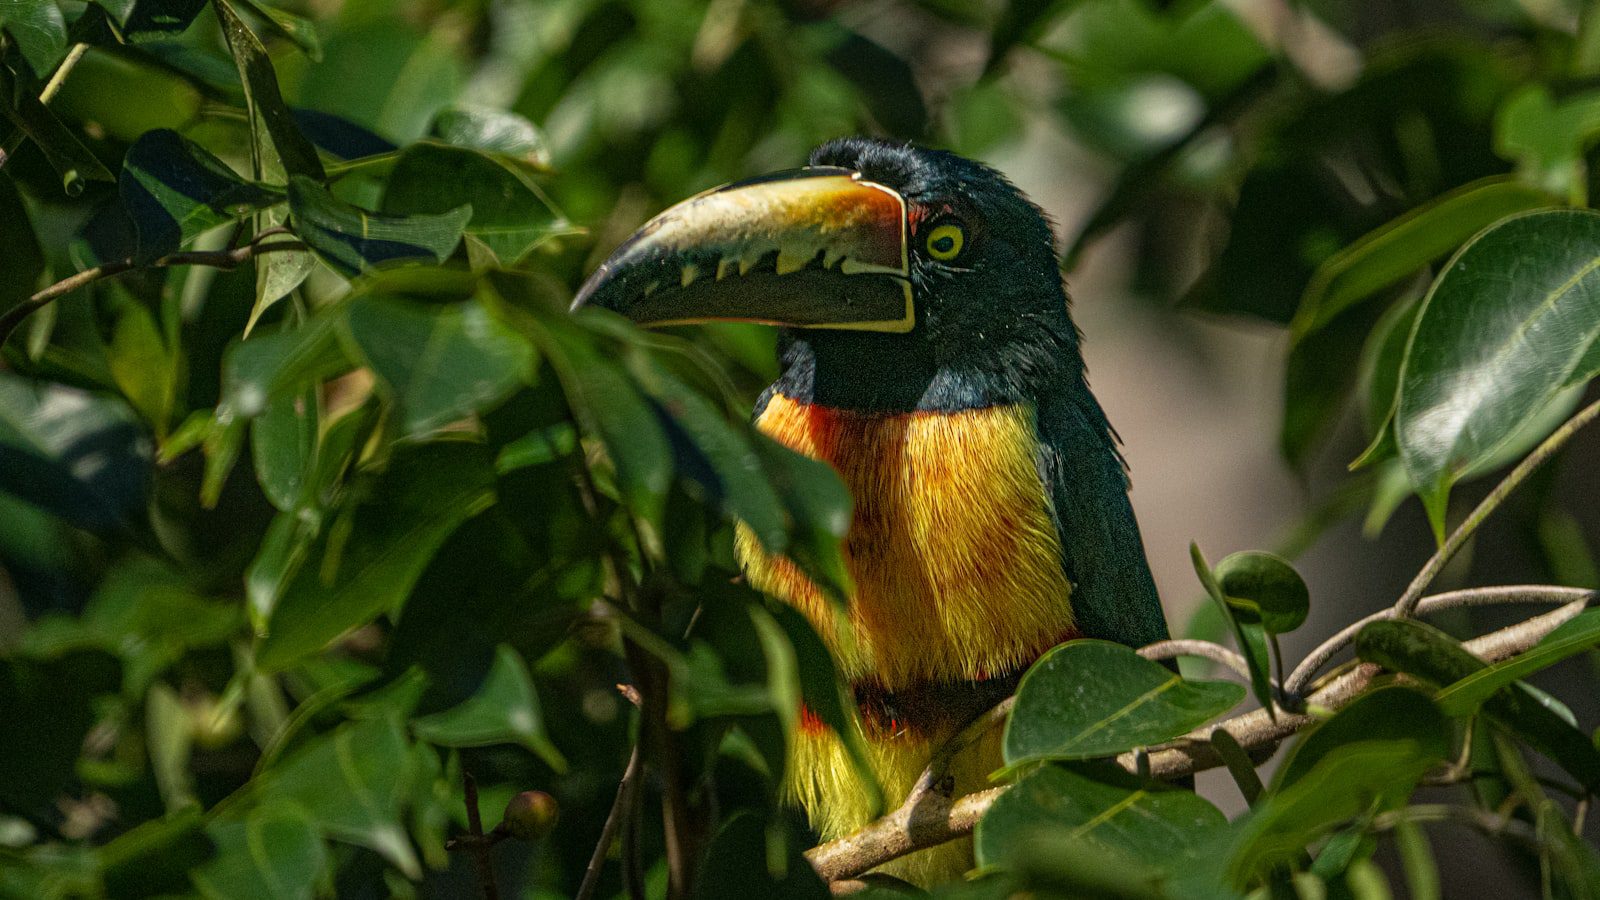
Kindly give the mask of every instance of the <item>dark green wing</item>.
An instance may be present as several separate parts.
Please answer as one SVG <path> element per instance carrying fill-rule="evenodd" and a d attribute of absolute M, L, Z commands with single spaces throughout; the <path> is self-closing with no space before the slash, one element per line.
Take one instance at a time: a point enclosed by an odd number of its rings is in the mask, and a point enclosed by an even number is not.
<path fill-rule="evenodd" d="M 1167 638 L 1168 631 L 1128 495 L 1128 480 L 1114 437 L 1102 410 L 1086 386 L 1080 382 L 1037 402 L 1038 468 L 1053 506 L 1053 515 L 1063 551 L 1063 567 L 1073 587 L 1071 601 L 1078 630 L 1085 637 L 1111 640 L 1136 647 Z"/>

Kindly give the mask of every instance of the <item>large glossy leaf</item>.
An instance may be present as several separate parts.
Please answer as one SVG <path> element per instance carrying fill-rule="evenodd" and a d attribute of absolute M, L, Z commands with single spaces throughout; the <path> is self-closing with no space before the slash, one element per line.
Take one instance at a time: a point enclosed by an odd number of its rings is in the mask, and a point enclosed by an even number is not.
<path fill-rule="evenodd" d="M 1600 332 L 1600 214 L 1586 211 L 1548 211 L 1509 218 L 1479 236 L 1449 263 L 1422 304 L 1406 355 L 1400 383 L 1395 423 L 1400 456 L 1439 531 L 1449 487 L 1456 479 L 1512 436 L 1531 413 L 1541 408 L 1568 379 Z"/>
<path fill-rule="evenodd" d="M 1144 781 L 1113 765 L 1046 765 L 1024 776 L 997 800 L 976 826 L 974 846 L 979 867 L 1002 865 L 1015 848 L 1030 836 L 1044 831 L 1096 851 L 1122 854 L 1171 873 L 1196 863 L 1211 833 L 1226 826 L 1226 819 L 1217 808 L 1191 791 L 1154 781 Z"/>
<path fill-rule="evenodd" d="M 1449 758 L 1451 735 L 1447 719 L 1423 697 L 1400 687 L 1378 693 L 1370 703 L 1345 708 L 1324 726 L 1335 739 L 1305 742 L 1303 765 L 1296 768 L 1293 779 L 1265 795 L 1261 803 L 1236 823 L 1227 865 L 1230 881 L 1239 889 L 1269 869 L 1297 861 L 1309 843 L 1351 818 L 1370 811 L 1403 803 L 1426 772 Z M 1362 722 L 1379 722 L 1371 736 L 1348 740 L 1363 733 Z M 1413 716 L 1409 724 L 1398 721 L 1406 713 Z"/>
<path fill-rule="evenodd" d="M 201 894 L 210 900 L 310 900 L 328 859 L 321 834 L 309 814 L 291 803 L 268 803 L 251 811 L 242 821 L 220 821 L 207 829 L 207 834 L 216 845 L 217 856 L 194 870 L 192 877 Z"/>
<path fill-rule="evenodd" d="M 202 232 L 282 199 L 280 195 L 243 180 L 212 154 L 168 129 L 144 133 L 125 156 L 118 186 L 124 207 L 133 221 L 138 240 L 135 260 L 145 264 L 177 250 L 181 245 Z"/>
<path fill-rule="evenodd" d="M 1298 338 L 1325 325 L 1350 306 L 1401 281 L 1434 260 L 1449 254 L 1479 231 L 1506 216 L 1554 205 L 1557 199 L 1545 191 L 1509 177 L 1497 176 L 1466 185 L 1432 200 L 1358 239 L 1321 264 L 1307 286 L 1291 329 Z"/>
<path fill-rule="evenodd" d="M 1498 690 L 1574 655 L 1600 646 L 1600 609 L 1587 611 L 1560 626 L 1532 648 L 1518 655 L 1487 666 L 1442 688 L 1436 699 L 1447 713 L 1458 716 L 1469 714 Z"/>
<path fill-rule="evenodd" d="M 1004 754 L 1007 765 L 1042 759 L 1082 759 L 1114 755 L 1138 747 L 1156 744 L 1183 734 L 1235 706 L 1245 694 L 1242 686 L 1224 682 L 1187 681 L 1160 664 L 1143 658 L 1125 646 L 1105 641 L 1076 640 L 1049 651 L 1027 671 L 1018 687 L 1016 703 L 1005 730 Z"/>
<path fill-rule="evenodd" d="M 1302 733 L 1275 772 L 1272 789 L 1280 790 L 1306 776 L 1319 762 L 1342 746 L 1365 740 L 1407 740 L 1417 735 L 1428 736 L 1445 733 L 1446 727 L 1439 707 L 1418 691 L 1401 687 L 1385 687 L 1362 696 L 1343 708 L 1333 717 Z M 1448 752 L 1448 747 L 1431 747 L 1441 754 Z"/>
<path fill-rule="evenodd" d="M 441 262 L 454 250 L 472 213 L 471 206 L 460 206 L 436 215 L 390 216 L 367 211 L 340 200 L 313 179 L 293 175 L 288 189 L 291 217 L 297 233 L 329 265 L 347 275 L 353 275 L 382 264 L 406 262 Z"/>
<path fill-rule="evenodd" d="M 476 304 L 426 305 L 397 299 L 368 295 L 355 298 L 346 309 L 344 325 L 351 341 L 391 395 L 398 409 L 400 431 L 407 436 L 421 436 L 493 407 L 533 376 L 535 359 L 531 345 Z"/>
<path fill-rule="evenodd" d="M 0 0 L 0 29 L 9 35 L 36 75 L 42 79 L 50 72 L 65 53 L 67 42 L 66 24 L 57 0 Z"/>
<path fill-rule="evenodd" d="M 370 485 L 366 501 L 340 512 L 350 520 L 334 524 L 289 583 L 269 618 L 268 633 L 259 646 L 257 660 L 263 670 L 280 670 L 382 612 L 397 609 L 439 545 L 459 524 L 492 504 L 492 460 L 483 446 L 453 442 L 429 444 L 395 454 L 386 471 Z"/>
<path fill-rule="evenodd" d="M 539 756 L 557 772 L 566 770 L 566 762 L 547 735 L 539 700 L 525 662 L 513 647 L 502 645 L 496 651 L 494 663 L 478 692 L 458 706 L 414 720 L 411 729 L 419 737 L 432 743 L 449 747 L 476 747 L 515 742 Z"/>
<path fill-rule="evenodd" d="M 399 817 L 413 778 L 411 747 L 398 724 L 384 717 L 344 724 L 331 734 L 318 738 L 273 766 L 257 783 L 258 795 L 294 803 L 307 812 L 322 832 L 330 837 L 376 850 L 410 877 L 420 877 L 420 866 Z"/>
<path fill-rule="evenodd" d="M 475 150 L 420 142 L 402 152 L 387 182 L 381 210 L 387 215 L 406 216 L 447 214 L 465 205 L 472 210 L 464 232 L 487 251 L 486 263 L 517 264 L 536 247 L 555 236 L 573 233 L 575 228 L 560 215 L 526 173 L 516 170 L 487 154 Z"/>
<path fill-rule="evenodd" d="M 1467 679 L 1486 668 L 1486 664 L 1448 635 L 1431 626 L 1412 620 L 1388 620 L 1370 623 L 1357 635 L 1355 646 L 1361 658 L 1416 677 L 1434 686 L 1446 686 Z M 1501 689 L 1482 700 L 1482 709 L 1492 718 L 1507 726 L 1521 739 L 1563 767 L 1583 784 L 1591 787 L 1600 782 L 1600 750 L 1558 712 L 1545 705 L 1538 697 L 1514 684 Z M 1468 704 L 1454 704 L 1451 711 L 1469 715 L 1472 710 Z"/>

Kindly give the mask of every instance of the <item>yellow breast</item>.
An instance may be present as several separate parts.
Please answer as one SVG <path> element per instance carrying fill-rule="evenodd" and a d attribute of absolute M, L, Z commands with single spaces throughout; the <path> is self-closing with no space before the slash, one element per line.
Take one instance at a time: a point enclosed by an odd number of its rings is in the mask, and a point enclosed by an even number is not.
<path fill-rule="evenodd" d="M 1020 406 L 884 415 L 818 407 L 775 394 L 756 423 L 761 430 L 792 449 L 831 464 L 846 482 L 856 505 L 843 552 L 855 584 L 848 615 L 849 636 L 839 635 L 825 596 L 788 560 L 765 553 L 749 530 L 740 529 L 737 549 L 752 585 L 793 604 L 808 616 L 838 657 L 847 680 L 870 680 L 893 692 L 920 681 L 980 680 L 1017 670 L 1069 635 L 1072 627 L 1068 583 L 1062 570 L 1060 545 L 1034 459 L 1035 433 L 1032 409 Z"/>

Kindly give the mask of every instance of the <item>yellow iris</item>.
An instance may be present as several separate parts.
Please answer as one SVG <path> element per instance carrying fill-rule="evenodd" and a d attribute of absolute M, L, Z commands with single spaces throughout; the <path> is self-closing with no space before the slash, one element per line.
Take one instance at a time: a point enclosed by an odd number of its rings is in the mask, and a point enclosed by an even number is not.
<path fill-rule="evenodd" d="M 964 245 L 964 232 L 961 227 L 951 224 L 943 224 L 929 232 L 926 243 L 927 252 L 935 260 L 948 261 L 958 257 Z"/>

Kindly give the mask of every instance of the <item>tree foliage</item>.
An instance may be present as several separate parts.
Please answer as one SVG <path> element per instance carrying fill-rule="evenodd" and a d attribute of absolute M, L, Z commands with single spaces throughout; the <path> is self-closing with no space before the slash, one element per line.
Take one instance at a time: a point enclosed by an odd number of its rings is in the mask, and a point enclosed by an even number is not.
<path fill-rule="evenodd" d="M 1558 586 L 1421 595 L 1481 522 L 1600 409 L 1573 411 L 1600 368 L 1600 217 L 1588 207 L 1600 134 L 1600 11 L 1552 4 L 1459 3 L 1423 27 L 1361 4 L 1294 4 L 1251 16 L 1245 3 L 1140 1 L 872 4 L 699 0 L 0 0 L 0 897 L 465 896 L 494 881 L 519 897 L 603 894 L 827 896 L 826 882 L 975 829 L 979 877 L 940 895 L 1385 896 L 1379 848 L 1393 847 L 1414 897 L 1439 891 L 1429 841 L 1441 824 L 1465 824 L 1522 855 L 1528 881 L 1553 897 L 1600 897 L 1600 852 L 1581 835 L 1600 758 L 1591 727 L 1525 678 L 1600 644 L 1587 594 Z M 842 598 L 849 578 L 839 548 L 851 510 L 843 485 L 825 465 L 791 453 L 746 422 L 753 392 L 773 376 L 772 336 L 740 325 L 647 334 L 604 311 L 567 312 L 572 289 L 605 251 L 654 211 L 717 182 L 799 163 L 823 139 L 860 131 L 927 140 L 974 156 L 1059 127 L 1116 174 L 1080 230 L 1065 237 L 1064 265 L 1114 230 L 1133 239 L 1140 295 L 1200 312 L 1252 318 L 1282 328 L 1289 350 L 1280 446 L 1293 467 L 1343 449 L 1331 427 L 1348 408 L 1371 443 L 1335 492 L 1375 535 L 1408 497 L 1420 497 L 1442 547 L 1390 614 L 1350 630 L 1292 668 L 1278 645 L 1304 622 L 1316 591 L 1285 558 L 1251 550 L 1211 566 L 1196 546 L 1197 584 L 1237 650 L 1200 640 L 1136 649 L 1072 641 L 1034 666 L 1016 695 L 957 740 L 1003 726 L 1007 765 L 996 790 L 967 798 L 915 797 L 949 809 L 917 828 L 889 814 L 851 847 L 812 847 L 805 825 L 776 796 L 802 702 L 844 737 L 865 792 L 876 794 L 852 707 L 821 641 L 799 614 L 739 584 L 731 537 L 738 522 Z M 1412 616 L 1478 602 L 1563 602 L 1558 612 L 1467 643 Z M 1174 782 L 1200 768 L 1224 766 L 1250 807 L 1230 821 L 1213 804 Z M 1219 722 L 1247 693 L 1238 683 L 1180 677 L 1151 659 L 1194 654 L 1222 663 L 1262 709 Z M 1464 519 L 1452 488 L 1518 464 Z M 1583 547 L 1548 542 L 1564 571 L 1583 571 Z M 1270 777 L 1256 771 L 1278 742 L 1298 733 Z M 1361 666 L 1320 669 L 1351 642 Z"/>

